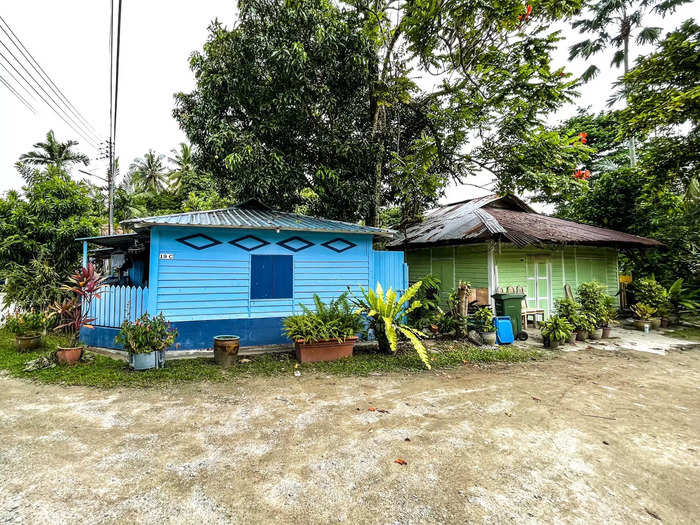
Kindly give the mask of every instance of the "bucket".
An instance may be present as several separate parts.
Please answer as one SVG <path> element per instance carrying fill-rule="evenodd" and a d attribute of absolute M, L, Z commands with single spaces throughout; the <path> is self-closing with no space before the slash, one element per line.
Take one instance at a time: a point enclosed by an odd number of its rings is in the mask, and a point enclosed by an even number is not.
<path fill-rule="evenodd" d="M 220 335 L 214 337 L 214 354 L 215 362 L 221 366 L 227 368 L 235 364 L 240 345 L 240 337 L 233 335 Z"/>

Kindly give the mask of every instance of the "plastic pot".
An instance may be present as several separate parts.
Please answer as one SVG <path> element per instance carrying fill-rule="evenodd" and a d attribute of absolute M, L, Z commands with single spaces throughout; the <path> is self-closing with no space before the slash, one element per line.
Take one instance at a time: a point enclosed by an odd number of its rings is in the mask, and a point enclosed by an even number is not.
<path fill-rule="evenodd" d="M 233 335 L 220 335 L 214 337 L 214 356 L 216 364 L 228 369 L 236 363 L 240 345 L 240 337 Z"/>
<path fill-rule="evenodd" d="M 568 340 L 569 344 L 575 344 L 576 338 L 577 338 L 577 334 L 576 332 L 572 332 L 572 334 L 570 335 Z"/>
<path fill-rule="evenodd" d="M 584 330 L 580 330 L 576 332 L 576 340 L 579 341 L 585 341 L 588 337 L 588 332 Z"/>
<path fill-rule="evenodd" d="M 485 345 L 492 346 L 496 345 L 496 332 L 483 332 L 479 335 L 481 335 L 482 340 Z"/>
<path fill-rule="evenodd" d="M 603 335 L 603 329 L 601 328 L 596 328 L 590 332 L 588 337 L 592 340 L 598 340 L 602 339 Z"/>
<path fill-rule="evenodd" d="M 295 342 L 296 357 L 301 363 L 324 361 L 332 361 L 352 356 L 354 345 L 358 338 L 356 337 L 352 337 L 344 339 L 340 343 L 336 340 L 323 340 L 312 343 L 305 343 L 302 339 Z"/>
<path fill-rule="evenodd" d="M 129 366 L 134 370 L 140 371 L 163 367 L 165 362 L 165 352 L 161 350 L 162 351 L 154 351 L 146 353 L 129 353 Z"/>

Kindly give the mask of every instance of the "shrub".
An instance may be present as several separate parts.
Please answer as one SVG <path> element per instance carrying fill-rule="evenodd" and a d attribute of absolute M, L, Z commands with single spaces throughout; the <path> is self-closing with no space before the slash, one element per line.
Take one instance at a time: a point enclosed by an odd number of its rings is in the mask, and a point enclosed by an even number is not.
<path fill-rule="evenodd" d="M 304 305 L 300 304 L 303 313 L 287 317 L 283 320 L 284 332 L 293 341 L 302 340 L 308 343 L 312 343 L 322 340 L 330 340 L 335 339 L 339 341 L 354 336 L 364 328 L 363 319 L 359 312 L 353 311 L 345 293 L 326 304 L 320 298 L 316 293 L 313 297 L 315 312 Z"/>
<path fill-rule="evenodd" d="M 543 337 L 554 341 L 567 341 L 573 332 L 573 327 L 567 319 L 558 315 L 552 315 L 548 321 L 543 322 L 541 329 L 541 333 Z"/>
<path fill-rule="evenodd" d="M 569 320 L 570 324 L 572 324 L 575 331 L 580 332 L 582 331 L 589 332 L 593 331 L 595 327 L 595 324 L 590 314 L 580 311 Z"/>
<path fill-rule="evenodd" d="M 607 310 L 606 301 L 605 297 L 607 296 L 606 287 L 595 281 L 589 281 L 581 284 L 578 289 L 577 294 L 582 311 L 588 315 L 595 326 L 602 326 L 605 321 Z"/>
<path fill-rule="evenodd" d="M 40 333 L 46 325 L 46 319 L 44 315 L 38 312 L 17 312 L 7 317 L 3 326 L 6 329 L 15 336 L 19 336 L 34 335 Z"/>
<path fill-rule="evenodd" d="M 562 298 L 555 299 L 555 306 L 556 314 L 560 317 L 570 321 L 578 314 L 581 308 L 581 304 L 573 299 L 566 297 Z"/>
<path fill-rule="evenodd" d="M 652 277 L 641 278 L 636 281 L 633 286 L 635 298 L 638 302 L 656 308 L 668 301 L 669 295 L 668 291 Z"/>
<path fill-rule="evenodd" d="M 420 280 L 423 283 L 415 297 L 421 303 L 420 307 L 411 312 L 407 316 L 407 324 L 417 329 L 421 330 L 432 324 L 439 312 L 439 298 L 441 281 L 438 276 L 429 273 Z"/>
<path fill-rule="evenodd" d="M 631 308 L 637 318 L 641 320 L 648 320 L 656 313 L 657 309 L 651 306 L 640 302 L 635 304 Z"/>
<path fill-rule="evenodd" d="M 421 333 L 415 329 L 403 323 L 402 318 L 421 306 L 420 301 L 415 300 L 409 304 L 411 300 L 418 292 L 423 283 L 417 282 L 410 287 L 401 297 L 397 297 L 397 293 L 390 288 L 385 294 L 380 284 L 377 284 L 376 292 L 370 289 L 366 291 L 361 287 L 362 297 L 355 299 L 355 303 L 358 307 L 360 312 L 368 316 L 381 350 L 395 352 L 397 351 L 397 331 L 405 336 L 410 342 L 427 369 L 431 368 L 425 347 L 420 340 Z"/>
<path fill-rule="evenodd" d="M 490 332 L 495 331 L 495 327 L 493 325 L 493 319 L 494 315 L 490 307 L 486 306 L 480 308 L 475 312 L 471 316 L 477 330 L 481 332 Z"/>
<path fill-rule="evenodd" d="M 146 313 L 134 322 L 126 320 L 121 324 L 119 332 L 115 338 L 115 342 L 122 345 L 124 349 L 133 354 L 141 354 L 164 350 L 173 345 L 178 333 L 176 329 L 170 327 L 170 323 L 166 321 L 162 313 L 156 316 L 151 317 Z"/>
<path fill-rule="evenodd" d="M 693 312 L 697 311 L 700 306 L 700 304 L 697 299 L 698 297 L 698 290 L 693 291 L 685 289 L 683 286 L 683 279 L 679 277 L 671 286 L 668 291 L 668 299 L 670 306 L 674 313 L 679 314 L 684 308 Z"/>

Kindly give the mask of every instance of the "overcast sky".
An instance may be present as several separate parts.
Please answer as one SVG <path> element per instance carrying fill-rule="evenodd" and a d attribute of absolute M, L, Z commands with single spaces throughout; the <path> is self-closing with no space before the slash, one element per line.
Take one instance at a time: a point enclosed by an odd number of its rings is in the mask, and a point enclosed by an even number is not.
<path fill-rule="evenodd" d="M 156 0 L 141 1 L 123 0 L 117 150 L 123 173 L 131 161 L 151 148 L 166 154 L 185 138 L 172 116 L 174 92 L 191 90 L 195 83 L 187 62 L 190 53 L 203 45 L 211 19 L 217 18 L 230 27 L 234 22 L 236 4 L 231 0 L 200 0 L 196 2 Z M 24 0 L 2 2 L 0 13 L 15 33 L 81 114 L 89 121 L 103 140 L 108 136 L 109 108 L 109 0 Z M 78 138 L 81 149 L 94 159 L 98 153 L 56 116 L 35 93 L 33 101 L 23 90 L 17 89 L 36 109 L 39 114 L 33 115 L 0 83 L 0 192 L 21 187 L 22 181 L 12 166 L 21 154 L 33 148 L 31 144 L 44 139 L 47 130 L 53 129 L 59 139 Z M 620 71 L 608 68 L 610 57 L 601 55 L 595 59 L 603 71 L 601 75 L 583 88 L 579 104 L 603 110 L 610 88 Z M 646 18 L 650 22 L 669 30 L 691 15 L 694 7 L 687 7 L 665 20 Z M 472 197 L 477 190 L 468 186 L 448 188 L 446 202 Z M 581 37 L 567 29 L 567 40 L 563 42 L 556 58 L 558 65 L 567 63 L 567 48 Z M 586 69 L 587 63 L 576 62 L 567 65 L 571 72 L 578 75 Z M 104 174 L 104 162 L 93 161 L 88 169 Z M 564 110 L 557 118 L 572 114 L 576 110 L 574 104 Z M 5 35 L 0 32 L 0 42 L 10 45 Z M 8 74 L 0 66 L 0 75 L 8 80 Z M 0 52 L 7 56 L 7 51 L 0 44 Z"/>

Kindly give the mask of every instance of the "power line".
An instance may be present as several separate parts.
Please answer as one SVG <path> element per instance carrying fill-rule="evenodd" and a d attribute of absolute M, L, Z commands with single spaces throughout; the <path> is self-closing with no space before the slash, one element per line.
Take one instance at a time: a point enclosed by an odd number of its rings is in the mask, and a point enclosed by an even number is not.
<path fill-rule="evenodd" d="M 36 101 L 36 99 L 32 94 L 17 78 L 1 61 L 0 63 L 0 67 L 2 67 L 10 76 L 15 82 L 18 86 L 19 85 L 30 98 L 31 100 Z M 8 64 L 13 65 L 8 62 Z"/>
<path fill-rule="evenodd" d="M 83 130 L 81 126 L 76 123 L 55 101 L 46 91 L 43 87 L 26 68 L 22 63 L 7 46 L 5 43 L 0 40 L 0 43 L 12 57 L 53 103 L 53 106 L 42 94 L 37 91 L 35 86 L 26 80 L 26 79 L 1 52 L 0 55 L 13 69 L 54 112 L 58 116 L 76 132 L 84 138 L 92 147 L 97 148 L 96 143 L 100 141 L 98 136 L 97 140 L 87 137 L 88 133 Z M 65 115 L 73 124 L 69 123 L 59 111 L 63 112 Z"/>
<path fill-rule="evenodd" d="M 24 105 L 33 113 L 36 114 L 36 111 L 31 104 L 24 99 L 0 74 L 0 82 L 5 85 L 10 92 Z"/>
<path fill-rule="evenodd" d="M 79 112 L 58 87 L 22 42 L 12 29 L 4 18 L 0 14 L 0 21 L 9 29 L 10 35 L 1 24 L 0 29 L 13 43 L 27 61 L 42 78 L 57 96 L 72 113 L 96 136 L 98 136 L 97 132 L 87 119 Z"/>

